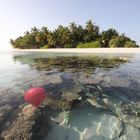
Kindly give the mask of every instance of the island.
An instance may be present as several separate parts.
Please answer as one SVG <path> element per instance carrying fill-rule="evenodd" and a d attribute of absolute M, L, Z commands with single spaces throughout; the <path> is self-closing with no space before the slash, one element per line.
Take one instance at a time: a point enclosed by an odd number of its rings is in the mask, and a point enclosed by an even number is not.
<path fill-rule="evenodd" d="M 130 38 L 123 33 L 119 33 L 116 29 L 112 28 L 109 29 L 104 31 L 101 31 L 100 27 L 95 24 L 92 20 L 88 20 L 85 25 L 86 26 L 78 25 L 74 22 L 70 23 L 67 27 L 60 25 L 55 29 L 52 31 L 50 30 L 45 26 L 40 29 L 36 27 L 31 28 L 31 30 L 24 33 L 24 35 L 20 36 L 15 39 L 10 39 L 10 42 L 14 49 L 36 49 L 63 48 L 139 48 L 135 41 Z"/>

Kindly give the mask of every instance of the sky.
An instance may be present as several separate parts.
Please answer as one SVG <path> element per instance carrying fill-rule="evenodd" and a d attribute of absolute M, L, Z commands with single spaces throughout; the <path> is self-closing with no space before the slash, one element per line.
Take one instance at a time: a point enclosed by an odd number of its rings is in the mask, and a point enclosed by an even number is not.
<path fill-rule="evenodd" d="M 129 37 L 136 41 L 140 46 L 140 0 L 0 0 L 0 50 L 6 50 L 11 48 L 9 41 L 11 38 L 14 39 L 17 37 L 22 35 L 33 27 L 35 26 L 39 28 L 43 26 L 47 26 L 51 30 L 55 29 L 59 24 L 66 26 L 70 23 L 74 21 L 78 24 L 85 25 L 86 21 L 90 19 L 103 30 L 107 30 L 107 29 L 112 27 L 116 29 L 121 33 L 125 33 Z"/>

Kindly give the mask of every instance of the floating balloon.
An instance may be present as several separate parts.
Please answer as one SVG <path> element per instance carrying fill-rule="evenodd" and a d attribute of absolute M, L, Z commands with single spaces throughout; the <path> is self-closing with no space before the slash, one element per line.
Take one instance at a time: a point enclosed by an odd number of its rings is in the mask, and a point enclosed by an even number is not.
<path fill-rule="evenodd" d="M 44 99 L 47 95 L 45 89 L 40 87 L 35 87 L 30 89 L 25 93 L 24 97 L 25 101 L 31 104 L 36 107 L 40 107 L 39 106 Z"/>

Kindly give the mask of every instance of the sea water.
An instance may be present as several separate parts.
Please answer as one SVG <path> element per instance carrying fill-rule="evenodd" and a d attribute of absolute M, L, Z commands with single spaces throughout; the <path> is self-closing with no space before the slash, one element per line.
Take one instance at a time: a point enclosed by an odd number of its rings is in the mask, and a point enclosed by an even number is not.
<path fill-rule="evenodd" d="M 63 140 L 94 140 L 92 139 L 101 140 L 138 140 L 140 136 L 139 130 L 140 126 L 140 54 L 97 54 L 59 53 L 37 52 L 0 52 L 0 108 L 6 107 L 10 108 L 9 111 L 15 113 L 18 111 L 18 107 L 24 103 L 23 96 L 28 89 L 32 87 L 37 87 L 44 86 L 48 91 L 61 100 L 61 92 L 66 92 L 73 88 L 73 84 L 77 84 L 83 86 L 80 92 L 80 97 L 82 95 L 82 99 L 80 99 L 80 104 L 68 112 L 64 111 L 58 111 L 48 110 L 48 113 L 51 119 L 50 122 L 51 126 L 46 137 L 46 140 L 56 140 L 54 139 Z M 14 117 L 11 112 L 11 116 L 6 116 L 5 122 L 0 125 L 0 131 L 2 132 L 6 127 L 6 123 L 11 121 Z M 79 92 L 75 88 L 73 93 Z M 96 91 L 92 88 L 97 89 Z"/>

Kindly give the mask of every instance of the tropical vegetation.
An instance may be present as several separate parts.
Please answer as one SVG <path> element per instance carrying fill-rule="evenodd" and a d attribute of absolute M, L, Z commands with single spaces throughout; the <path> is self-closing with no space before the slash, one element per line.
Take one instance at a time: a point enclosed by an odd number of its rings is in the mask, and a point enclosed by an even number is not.
<path fill-rule="evenodd" d="M 101 31 L 99 27 L 100 26 L 95 25 L 90 19 L 86 24 L 85 26 L 77 25 L 77 24 L 73 22 L 68 25 L 70 26 L 65 27 L 61 25 L 59 25 L 56 29 L 52 31 L 47 28 L 48 27 L 43 27 L 40 29 L 36 28 L 38 27 L 34 27 L 29 31 L 25 32 L 23 36 L 20 36 L 15 39 L 11 39 L 10 41 L 11 45 L 15 48 L 26 49 L 38 49 L 43 48 L 41 49 L 56 48 L 99 48 L 103 47 L 106 48 L 123 47 L 127 48 L 131 47 L 136 48 L 134 47 L 139 47 L 134 40 L 131 40 L 130 38 L 123 34 L 118 33 L 118 31 L 112 28 L 109 29 L 105 31 Z"/>

